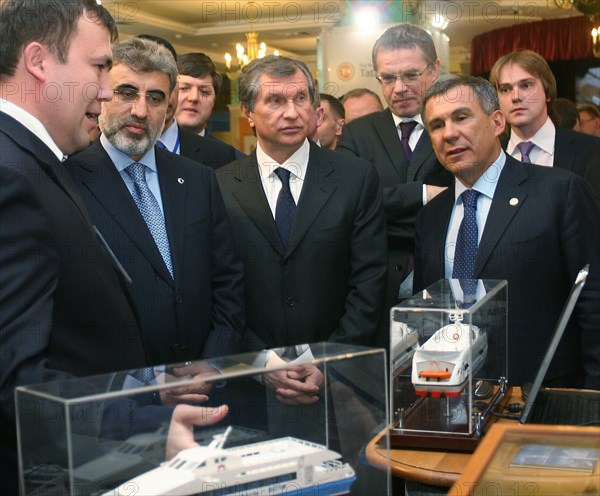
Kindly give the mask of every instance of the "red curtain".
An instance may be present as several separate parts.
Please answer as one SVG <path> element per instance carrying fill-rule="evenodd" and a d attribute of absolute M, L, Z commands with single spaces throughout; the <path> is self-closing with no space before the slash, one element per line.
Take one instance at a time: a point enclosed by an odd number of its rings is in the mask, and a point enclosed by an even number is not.
<path fill-rule="evenodd" d="M 560 61 L 593 58 L 591 30 L 593 26 L 591 20 L 584 16 L 578 16 L 556 20 L 547 20 L 524 24 L 516 25 L 512 27 L 499 29 L 477 36 L 472 40 L 471 49 L 471 74 L 476 75 L 483 75 L 488 73 L 497 59 L 506 54 L 519 49 L 530 49 L 535 51 L 548 61 Z"/>

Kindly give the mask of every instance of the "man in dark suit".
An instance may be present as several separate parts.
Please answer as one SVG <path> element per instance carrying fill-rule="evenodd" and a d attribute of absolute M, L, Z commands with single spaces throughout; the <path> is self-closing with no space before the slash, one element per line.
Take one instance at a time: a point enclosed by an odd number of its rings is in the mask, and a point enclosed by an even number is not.
<path fill-rule="evenodd" d="M 101 103 L 113 97 L 106 77 L 112 61 L 109 41 L 117 36 L 116 24 L 106 9 L 93 0 L 58 2 L 47 0 L 13 0 L 0 3 L 0 30 L 3 40 L 0 64 L 0 341 L 0 480 L 3 494 L 18 494 L 14 394 L 14 387 L 50 381 L 65 381 L 75 376 L 99 374 L 145 366 L 148 362 L 135 315 L 128 301 L 126 275 L 99 237 L 77 188 L 61 163 L 65 156 L 89 146 L 89 133 L 95 126 Z M 212 422 L 205 409 L 183 405 L 167 412 L 172 418 L 171 429 Z M 44 447 L 58 451 L 59 447 L 46 438 L 39 440 L 37 456 L 43 457 Z M 23 460 L 37 455 L 23 452 Z"/>
<path fill-rule="evenodd" d="M 397 302 L 400 284 L 411 272 L 409 259 L 414 247 L 414 225 L 415 215 L 421 207 L 451 183 L 451 177 L 445 173 L 435 157 L 429 137 L 421 122 L 420 109 L 422 95 L 437 78 L 440 64 L 431 36 L 424 30 L 412 24 L 400 24 L 388 28 L 377 40 L 372 51 L 372 63 L 389 108 L 355 120 L 344 126 L 336 151 L 365 159 L 372 163 L 377 171 L 383 188 L 383 203 L 388 222 L 387 226 L 389 254 L 388 283 L 386 295 L 386 311 Z M 385 316 L 378 337 L 378 345 L 389 345 L 389 315 Z M 412 290 L 409 279 L 403 294 L 410 295 Z"/>
<path fill-rule="evenodd" d="M 83 152 L 70 159 L 67 164 L 79 187 L 95 224 L 101 230 L 133 281 L 131 290 L 149 360 L 153 364 L 173 363 L 237 353 L 243 328 L 243 298 L 241 261 L 236 257 L 230 227 L 214 173 L 208 168 L 154 146 L 163 126 L 168 98 L 177 80 L 176 64 L 165 48 L 152 41 L 133 38 L 113 46 L 113 66 L 109 74 L 109 81 L 116 96 L 113 101 L 104 103 L 100 120 L 102 137 Z M 164 251 L 136 196 L 136 180 L 130 171 L 131 163 L 144 164 L 143 172 L 151 193 L 157 200 L 168 252 Z"/>
<path fill-rule="evenodd" d="M 455 185 L 437 197 L 419 213 L 416 224 L 415 289 L 420 290 L 442 278 L 504 279 L 508 281 L 508 379 L 518 385 L 533 380 L 549 343 L 551 335 L 578 271 L 589 263 L 590 273 L 571 321 L 548 373 L 548 384 L 559 386 L 600 388 L 600 216 L 600 209 L 587 182 L 569 171 L 520 163 L 503 152 L 499 138 L 506 124 L 494 87 L 484 80 L 467 76 L 444 76 L 425 94 L 423 115 L 438 159 L 456 178 Z M 469 273 L 456 278 L 455 269 L 468 267 L 460 253 L 463 225 L 473 214 L 464 210 L 475 208 L 476 227 L 470 231 L 475 238 L 475 251 Z M 467 199 L 474 194 L 474 204 Z"/>
<path fill-rule="evenodd" d="M 112 98 L 106 75 L 111 63 L 110 39 L 116 36 L 116 25 L 108 12 L 93 1 L 59 3 L 39 0 L 4 2 L 0 5 L 0 29 L 3 39 L 0 68 L 0 298 L 0 477 L 3 493 L 18 494 L 14 406 L 14 387 L 69 378 L 73 375 L 96 374 L 146 365 L 146 359 L 135 317 L 128 302 L 122 275 L 97 239 L 82 199 L 61 163 L 65 155 L 86 147 L 102 102 Z M 43 98 L 59 88 L 63 98 Z M 53 22 L 49 22 L 48 10 L 51 6 Z"/>
<path fill-rule="evenodd" d="M 586 178 L 590 183 L 600 202 L 600 186 L 599 175 L 595 173 L 600 155 L 600 139 L 556 126 L 553 122 L 556 116 L 553 106 L 557 95 L 556 80 L 546 61 L 536 52 L 529 50 L 518 50 L 502 57 L 495 63 L 490 73 L 490 81 L 497 88 L 501 109 L 510 127 L 510 137 L 505 148 L 508 154 L 519 160 L 540 165 L 559 167 L 569 170 Z"/>
<path fill-rule="evenodd" d="M 247 326 L 245 349 L 252 350 L 326 340 L 369 345 L 382 313 L 386 266 L 385 222 L 376 172 L 366 161 L 344 158 L 332 151 L 322 149 L 307 139 L 316 93 L 311 74 L 302 62 L 285 57 L 268 56 L 253 61 L 243 70 L 239 84 L 243 112 L 256 132 L 258 142 L 256 151 L 247 157 L 220 168 L 217 173 L 238 248 L 243 257 L 246 289 Z M 299 387 L 306 387 L 306 383 L 295 381 Z"/>

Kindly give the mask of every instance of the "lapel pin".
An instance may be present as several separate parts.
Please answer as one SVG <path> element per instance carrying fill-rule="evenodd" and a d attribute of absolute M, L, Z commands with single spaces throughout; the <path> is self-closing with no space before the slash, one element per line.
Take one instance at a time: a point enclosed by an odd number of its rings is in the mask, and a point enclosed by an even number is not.
<path fill-rule="evenodd" d="M 178 178 L 177 180 L 179 184 L 184 184 L 184 182 L 185 182 L 183 178 Z"/>
<path fill-rule="evenodd" d="M 509 204 L 512 206 L 516 206 L 519 202 L 518 198 L 514 198 L 514 197 L 509 200 Z"/>

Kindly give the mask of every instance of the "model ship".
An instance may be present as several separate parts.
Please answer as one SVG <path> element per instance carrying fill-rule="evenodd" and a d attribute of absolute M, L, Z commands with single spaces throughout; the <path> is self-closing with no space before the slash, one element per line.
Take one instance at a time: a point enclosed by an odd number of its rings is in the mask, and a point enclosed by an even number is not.
<path fill-rule="evenodd" d="M 412 364 L 412 381 L 417 395 L 437 397 L 452 397 L 459 396 L 467 383 L 469 376 L 469 370 L 474 375 L 486 359 L 488 346 L 486 333 L 480 331 L 477 326 L 467 325 L 460 322 L 455 322 L 439 329 L 421 346 L 414 353 Z"/>
<path fill-rule="evenodd" d="M 418 345 L 419 334 L 415 329 L 402 322 L 392 320 L 390 331 L 391 347 L 392 367 L 392 371 L 396 374 L 400 373 L 406 369 L 410 364 Z"/>
<path fill-rule="evenodd" d="M 180 452 L 176 457 L 104 494 L 104 496 L 129 495 L 134 487 L 137 494 L 172 495 L 219 495 L 270 496 L 279 494 L 292 495 L 339 495 L 348 493 L 352 484 L 356 479 L 355 472 L 348 464 L 341 461 L 341 455 L 322 445 L 291 437 L 280 438 L 226 449 L 222 448 L 228 431 L 224 435 L 217 438 L 208 446 L 187 449 Z"/>

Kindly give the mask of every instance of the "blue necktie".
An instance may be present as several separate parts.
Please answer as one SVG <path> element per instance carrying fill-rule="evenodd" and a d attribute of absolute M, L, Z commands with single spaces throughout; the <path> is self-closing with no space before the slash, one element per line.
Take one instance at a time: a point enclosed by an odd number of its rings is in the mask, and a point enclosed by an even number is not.
<path fill-rule="evenodd" d="M 524 163 L 532 163 L 529 154 L 535 146 L 535 144 L 531 142 L 525 141 L 518 144 L 517 147 L 521 153 L 521 161 Z"/>
<path fill-rule="evenodd" d="M 467 295 L 474 296 L 477 282 L 474 278 L 474 271 L 478 248 L 478 229 L 476 216 L 477 206 L 477 200 L 480 193 L 474 190 L 466 190 L 461 195 L 464 208 L 464 214 L 463 219 L 459 228 L 456 244 L 452 277 L 459 280 L 465 294 L 465 301 L 468 301 Z"/>
<path fill-rule="evenodd" d="M 163 214 L 157 201 L 148 186 L 145 175 L 146 165 L 139 163 L 132 163 L 125 170 L 134 182 L 132 197 L 141 213 L 157 246 L 169 272 L 173 278 L 173 270 L 167 233 Z"/>
<path fill-rule="evenodd" d="M 289 237 L 293 223 L 296 207 L 290 188 L 290 171 L 281 167 L 277 167 L 274 172 L 278 177 L 282 184 L 277 200 L 275 214 L 275 221 L 283 246 L 287 248 Z"/>
<path fill-rule="evenodd" d="M 399 125 L 401 132 L 401 143 L 406 156 L 409 162 L 412 158 L 412 154 L 413 152 L 409 145 L 409 139 L 411 134 L 417 125 L 417 121 L 407 121 L 405 122 L 401 122 Z"/>

